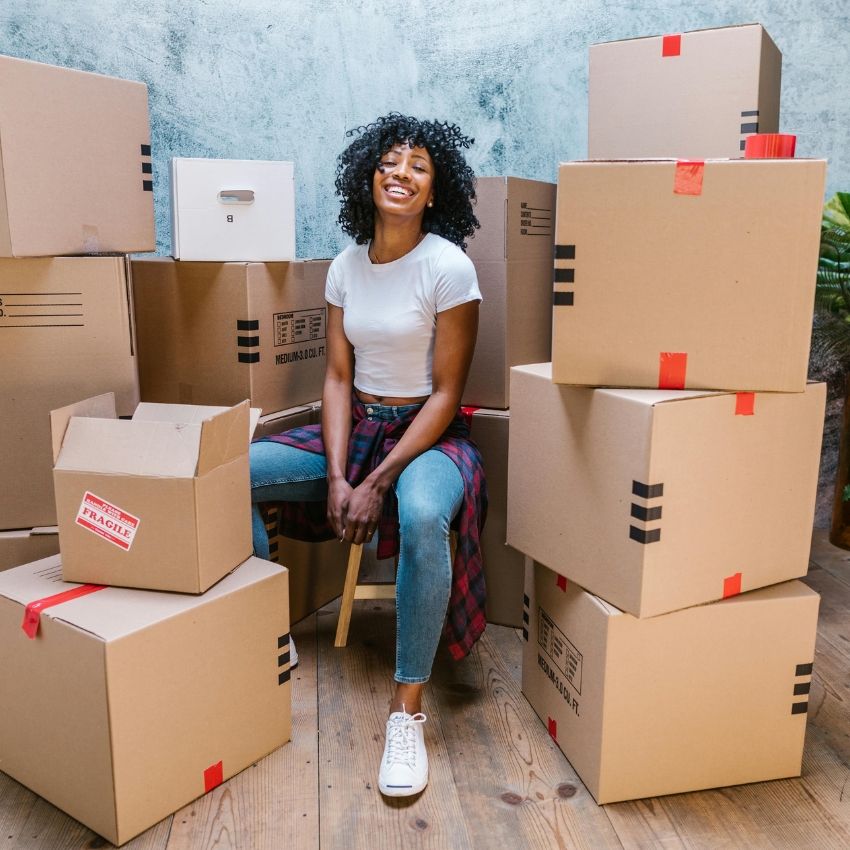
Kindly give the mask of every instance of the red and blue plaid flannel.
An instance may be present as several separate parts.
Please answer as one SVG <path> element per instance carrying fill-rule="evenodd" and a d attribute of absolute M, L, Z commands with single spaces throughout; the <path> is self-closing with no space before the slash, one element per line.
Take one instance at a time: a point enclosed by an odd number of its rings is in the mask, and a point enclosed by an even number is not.
<path fill-rule="evenodd" d="M 463 503 L 452 525 L 458 534 L 446 630 L 451 655 L 457 660 L 467 655 L 486 627 L 486 596 L 479 539 L 486 519 L 488 500 L 481 456 L 471 437 L 467 419 L 459 412 L 433 448 L 444 453 L 454 462 L 461 473 L 464 485 Z M 418 405 L 392 421 L 368 419 L 364 405 L 355 400 L 353 407 L 353 428 L 349 442 L 347 480 L 355 488 L 387 457 L 422 407 Z M 335 534 L 328 521 L 326 502 L 281 502 L 278 507 L 279 533 L 285 537 L 314 542 L 335 539 Z M 385 497 L 382 516 L 379 522 L 377 558 L 382 559 L 396 556 L 399 549 L 398 506 L 394 490 L 390 488 Z M 321 424 L 294 429 L 258 440 L 278 442 L 315 453 L 325 453 Z"/>

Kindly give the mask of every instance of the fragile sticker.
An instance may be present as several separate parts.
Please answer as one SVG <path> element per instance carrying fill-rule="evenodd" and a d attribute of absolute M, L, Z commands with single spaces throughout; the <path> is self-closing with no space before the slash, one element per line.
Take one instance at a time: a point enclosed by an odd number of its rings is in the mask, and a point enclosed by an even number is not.
<path fill-rule="evenodd" d="M 129 551 L 138 528 L 140 519 L 87 491 L 84 496 L 76 518 L 76 523 L 81 526 L 114 544 L 125 551 Z"/>

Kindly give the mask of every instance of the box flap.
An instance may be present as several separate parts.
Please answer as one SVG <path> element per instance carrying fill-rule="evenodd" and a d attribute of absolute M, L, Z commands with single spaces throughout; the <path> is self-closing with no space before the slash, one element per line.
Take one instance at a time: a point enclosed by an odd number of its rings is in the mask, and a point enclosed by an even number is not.
<path fill-rule="evenodd" d="M 50 421 L 54 466 L 58 458 L 69 421 L 73 417 L 92 417 L 102 419 L 117 419 L 114 393 L 110 392 L 50 412 Z"/>
<path fill-rule="evenodd" d="M 705 32 L 721 30 L 731 30 L 749 27 L 758 27 L 763 29 L 763 25 L 758 23 L 745 23 L 747 24 L 730 25 L 715 27 L 709 27 L 688 31 L 684 31 L 679 34 L 684 35 L 691 33 Z M 593 43 L 591 48 L 609 44 L 616 44 L 631 41 L 637 41 L 658 38 L 663 38 L 665 34 L 657 34 L 653 35 L 645 36 L 627 39 L 619 39 L 614 41 Z"/>
<path fill-rule="evenodd" d="M 112 587 L 42 610 L 41 616 L 61 620 L 86 631 L 106 641 L 112 641 L 217 599 L 227 594 L 260 581 L 286 568 L 252 556 L 203 595 L 195 595 Z M 61 556 L 57 555 L 0 573 L 0 595 L 26 606 L 32 602 L 70 590 L 81 585 L 61 581 Z"/>
<path fill-rule="evenodd" d="M 79 418 L 74 416 L 69 423 L 63 444 L 53 469 L 58 470 L 107 474 L 150 476 L 168 478 L 193 478 L 197 469 L 202 426 L 198 424 L 180 424 L 168 422 L 154 422 Z"/>
<path fill-rule="evenodd" d="M 250 428 L 249 403 L 246 399 L 240 404 L 203 422 L 201 429 L 201 439 L 198 463 L 198 476 L 202 476 L 215 468 L 231 461 L 248 452 L 248 448 L 253 431 Z"/>
<path fill-rule="evenodd" d="M 149 403 L 142 402 L 137 407 L 133 415 L 133 420 L 146 421 L 201 424 L 208 419 L 231 409 L 225 406 L 209 406 L 178 404 L 171 404 Z M 262 410 L 258 408 L 250 408 L 250 435 L 252 435 L 262 415 Z M 281 416 L 287 411 L 272 415 Z"/>

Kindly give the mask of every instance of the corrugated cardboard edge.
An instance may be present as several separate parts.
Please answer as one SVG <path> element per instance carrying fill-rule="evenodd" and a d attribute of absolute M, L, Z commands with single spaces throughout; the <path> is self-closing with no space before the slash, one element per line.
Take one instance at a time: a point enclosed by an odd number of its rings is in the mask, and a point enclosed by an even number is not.
<path fill-rule="evenodd" d="M 169 203 L 171 234 L 171 256 L 175 259 L 180 259 L 179 218 L 177 214 L 178 206 L 178 199 L 177 195 L 178 191 L 177 172 L 176 158 L 172 157 L 169 162 Z"/>
<path fill-rule="evenodd" d="M 760 34 L 761 42 L 758 95 L 758 133 L 778 133 L 780 124 L 780 99 L 782 60 L 782 53 L 762 25 Z"/>
<path fill-rule="evenodd" d="M 69 421 L 73 417 L 112 419 L 117 419 L 115 400 L 115 393 L 109 392 L 50 412 L 50 424 L 54 466 L 58 459 Z"/>
<path fill-rule="evenodd" d="M 0 123 L 0 256 L 12 256 L 12 243 L 5 183 L 5 172 L 2 149 L 2 126 Z"/>
<path fill-rule="evenodd" d="M 762 24 L 754 22 L 749 23 L 703 28 L 680 32 L 679 35 L 686 35 L 691 33 L 708 32 L 719 30 L 725 30 L 738 29 L 755 26 L 759 27 L 766 32 Z M 591 49 L 596 46 L 626 42 L 662 38 L 669 33 L 658 33 L 660 34 L 624 39 L 619 39 L 607 42 L 598 42 L 590 45 Z"/>

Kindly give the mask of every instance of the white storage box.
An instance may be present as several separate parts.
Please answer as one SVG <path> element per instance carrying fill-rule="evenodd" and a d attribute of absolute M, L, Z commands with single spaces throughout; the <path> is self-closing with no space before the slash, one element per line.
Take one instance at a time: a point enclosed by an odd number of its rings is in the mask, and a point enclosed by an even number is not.
<path fill-rule="evenodd" d="M 172 254 L 175 259 L 197 261 L 251 261 L 264 262 L 293 260 L 295 255 L 294 166 L 292 162 L 173 158 L 170 163 L 170 198 Z"/>

